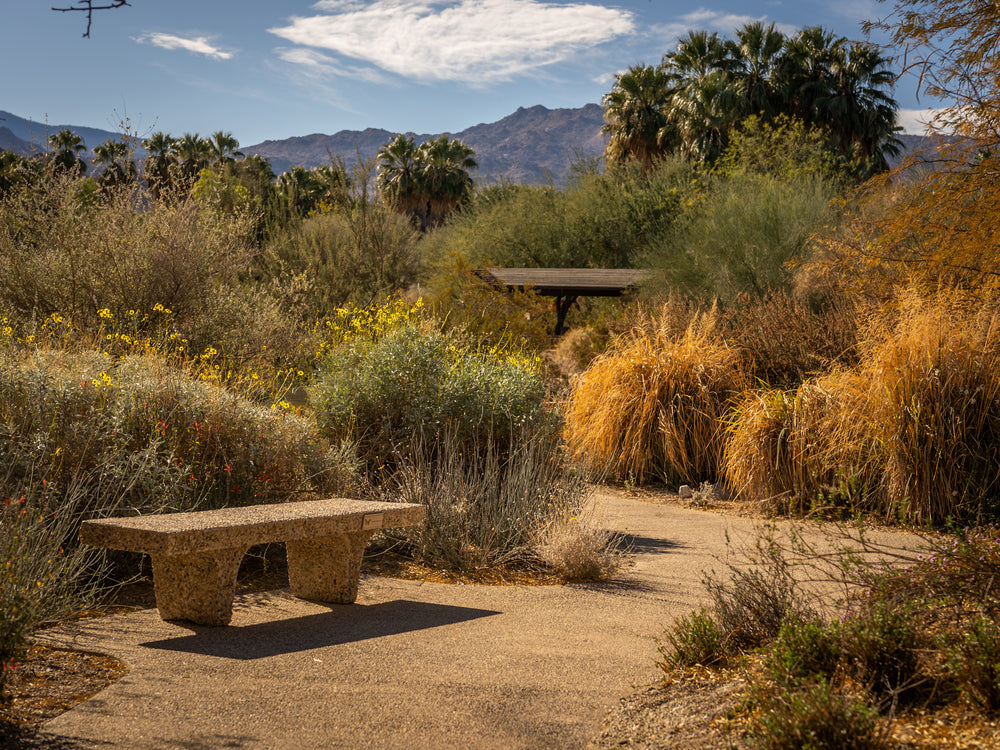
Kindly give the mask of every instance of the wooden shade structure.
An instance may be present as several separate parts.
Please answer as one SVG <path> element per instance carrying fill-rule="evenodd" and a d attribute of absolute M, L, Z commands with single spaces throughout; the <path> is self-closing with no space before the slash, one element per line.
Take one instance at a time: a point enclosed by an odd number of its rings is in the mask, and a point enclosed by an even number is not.
<path fill-rule="evenodd" d="M 651 275 L 650 270 L 634 269 L 531 268 L 489 268 L 475 271 L 478 276 L 493 285 L 507 289 L 531 289 L 544 296 L 554 297 L 557 316 L 555 335 L 561 335 L 565 330 L 565 318 L 572 304 L 581 296 L 615 297 L 634 289 Z"/>

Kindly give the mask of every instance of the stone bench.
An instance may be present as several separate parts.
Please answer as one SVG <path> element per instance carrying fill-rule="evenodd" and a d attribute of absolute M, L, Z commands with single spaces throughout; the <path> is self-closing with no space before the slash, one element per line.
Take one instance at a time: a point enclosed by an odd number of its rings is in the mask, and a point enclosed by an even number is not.
<path fill-rule="evenodd" d="M 420 524 L 424 515 L 424 505 L 338 499 L 330 499 L 193 512 L 90 520 L 81 524 L 80 541 L 96 546 L 151 555 L 157 608 L 163 620 L 186 620 L 203 625 L 224 626 L 231 620 L 237 573 L 244 554 L 254 544 L 286 542 L 289 582 L 294 594 L 300 598 L 333 603 L 353 603 L 356 599 L 363 553 L 367 540 L 378 529 Z"/>

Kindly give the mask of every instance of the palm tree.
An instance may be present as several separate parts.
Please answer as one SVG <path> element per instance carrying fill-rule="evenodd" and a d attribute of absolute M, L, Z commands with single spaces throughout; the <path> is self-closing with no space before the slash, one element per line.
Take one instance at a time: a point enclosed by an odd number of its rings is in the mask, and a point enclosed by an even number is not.
<path fill-rule="evenodd" d="M 316 207 L 319 200 L 320 189 L 313 173 L 302 166 L 298 165 L 282 173 L 277 179 L 277 190 L 290 214 L 305 216 Z"/>
<path fill-rule="evenodd" d="M 57 171 L 75 172 L 78 176 L 84 174 L 88 166 L 82 155 L 86 150 L 84 139 L 69 129 L 64 129 L 48 137 L 48 143 L 54 151 L 50 155 L 50 162 Z"/>
<path fill-rule="evenodd" d="M 130 148 L 127 142 L 108 139 L 93 149 L 94 159 L 95 164 L 104 167 L 98 179 L 99 184 L 106 192 L 135 179 L 137 175 L 137 170 L 135 164 L 130 158 Z"/>
<path fill-rule="evenodd" d="M 170 154 L 173 158 L 175 163 L 171 165 L 171 176 L 175 187 L 185 193 L 189 192 L 197 179 L 200 171 L 208 165 L 210 154 L 209 142 L 196 134 L 186 133 L 180 139 L 176 139 L 171 146 Z"/>
<path fill-rule="evenodd" d="M 472 149 L 460 140 L 450 138 L 446 135 L 442 135 L 437 138 L 423 143 L 418 150 L 418 160 L 420 164 L 423 187 L 427 195 L 427 222 L 429 226 L 438 226 L 453 212 L 469 200 L 472 194 L 473 182 L 470 172 L 478 166 Z"/>
<path fill-rule="evenodd" d="M 221 167 L 227 163 L 231 163 L 244 155 L 238 151 L 239 145 L 238 140 L 232 136 L 231 132 L 224 132 L 220 130 L 214 133 L 207 141 L 210 161 L 215 165 Z"/>
<path fill-rule="evenodd" d="M 741 117 L 740 98 L 737 87 L 723 70 L 715 70 L 690 83 L 671 99 L 672 118 L 677 122 L 683 155 L 688 159 L 710 165 L 724 152 L 729 140 L 729 133 Z"/>
<path fill-rule="evenodd" d="M 171 172 L 171 166 L 175 161 L 173 155 L 174 139 L 168 134 L 159 131 L 150 135 L 142 144 L 143 149 L 148 153 L 144 166 L 144 175 L 154 199 L 159 199 L 170 191 L 173 187 Z"/>
<path fill-rule="evenodd" d="M 810 125 L 824 126 L 823 117 L 817 107 L 817 102 L 827 95 L 830 89 L 830 66 L 837 53 L 847 42 L 846 38 L 836 36 L 820 27 L 810 27 L 802 30 L 786 43 L 785 51 L 778 65 L 779 83 L 786 89 L 788 114 Z"/>
<path fill-rule="evenodd" d="M 865 171 L 884 171 L 889 168 L 885 154 L 898 155 L 901 145 L 895 134 L 900 129 L 895 126 L 896 102 L 886 91 L 891 91 L 896 75 L 889 67 L 889 61 L 872 46 L 854 43 L 849 47 L 839 47 L 833 55 L 829 68 L 830 91 L 817 99 L 816 105 L 822 119 L 827 123 L 840 152 L 843 156 L 855 159 L 867 167 Z"/>
<path fill-rule="evenodd" d="M 420 224 L 424 223 L 427 209 L 428 195 L 422 173 L 422 166 L 418 150 L 413 138 L 399 134 L 391 141 L 380 148 L 376 154 L 377 164 L 377 187 L 385 202 L 397 211 L 420 217 Z"/>
<path fill-rule="evenodd" d="M 786 42 L 784 35 L 776 29 L 773 23 L 766 26 L 757 20 L 746 25 L 736 31 L 736 40 L 730 43 L 730 55 L 733 65 L 732 73 L 744 115 L 757 115 L 767 122 L 783 109 L 786 99 L 785 92 L 779 81 L 778 68 Z"/>
<path fill-rule="evenodd" d="M 616 80 L 611 90 L 603 99 L 605 123 L 601 131 L 610 135 L 605 151 L 605 158 L 617 162 L 638 160 L 644 172 L 650 169 L 655 159 L 673 149 L 666 128 L 668 124 L 667 106 L 671 95 L 671 78 L 663 68 L 640 64 L 616 76 Z"/>

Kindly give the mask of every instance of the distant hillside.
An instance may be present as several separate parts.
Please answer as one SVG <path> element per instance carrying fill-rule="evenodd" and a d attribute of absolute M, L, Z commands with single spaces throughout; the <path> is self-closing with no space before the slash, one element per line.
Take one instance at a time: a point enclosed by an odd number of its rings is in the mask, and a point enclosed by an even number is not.
<path fill-rule="evenodd" d="M 479 124 L 448 136 L 460 139 L 474 149 L 479 169 L 474 176 L 479 183 L 504 178 L 517 183 L 540 183 L 550 181 L 562 185 L 572 163 L 578 159 L 600 156 L 607 138 L 601 132 L 604 110 L 594 103 L 574 109 L 549 109 L 540 105 L 523 108 L 496 122 Z M 380 147 L 395 137 L 396 133 L 382 129 L 370 128 L 362 131 L 340 131 L 332 135 L 316 134 L 297 136 L 240 147 L 246 155 L 258 154 L 269 159 L 275 173 L 279 174 L 296 165 L 312 168 L 327 162 L 330 154 L 342 156 L 348 164 L 354 164 L 359 153 L 362 159 L 373 158 Z M 44 125 L 0 110 L 0 148 L 27 154 L 44 148 L 47 135 L 68 128 L 83 137 L 89 149 L 118 134 L 101 129 L 69 125 Z M 907 154 L 932 149 L 935 140 L 923 136 L 905 135 L 901 137 Z M 419 143 L 440 135 L 407 133 Z"/>
<path fill-rule="evenodd" d="M 603 152 L 605 140 L 600 131 L 603 121 L 603 111 L 597 104 L 589 104 L 581 108 L 552 110 L 540 105 L 521 109 L 495 123 L 479 124 L 449 136 L 461 140 L 474 149 L 479 168 L 477 177 L 489 179 L 507 178 L 516 182 L 538 183 L 551 179 L 560 182 L 573 161 L 580 156 L 596 156 Z M 341 131 L 332 135 L 317 134 L 261 143 L 241 148 L 247 154 L 258 154 L 269 159 L 275 172 L 279 173 L 297 165 L 313 168 L 328 161 L 328 154 L 339 155 L 352 165 L 359 153 L 362 159 L 374 157 L 380 147 L 396 136 L 395 132 L 370 128 L 363 131 Z M 404 133 L 421 143 L 440 134 L 417 134 Z"/>
<path fill-rule="evenodd" d="M 110 138 L 119 138 L 121 134 L 111 131 L 91 127 L 71 125 L 53 125 L 25 119 L 4 111 L 0 111 L 0 127 L 8 130 L 18 139 L 26 143 L 26 148 L 33 148 L 34 151 L 28 150 L 10 149 L 0 141 L 0 147 L 26 155 L 40 151 L 48 151 L 47 140 L 49 135 L 54 134 L 64 129 L 70 129 L 79 136 L 83 138 L 88 151 Z"/>

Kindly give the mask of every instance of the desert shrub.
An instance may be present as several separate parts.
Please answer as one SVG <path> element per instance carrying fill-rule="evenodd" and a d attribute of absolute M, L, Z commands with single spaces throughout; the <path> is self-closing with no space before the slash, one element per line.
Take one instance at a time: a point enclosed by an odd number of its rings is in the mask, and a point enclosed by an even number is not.
<path fill-rule="evenodd" d="M 552 513 L 536 535 L 535 551 L 545 565 L 566 581 L 600 580 L 606 578 L 622 566 L 624 554 L 618 547 L 617 535 L 600 526 L 595 519 L 580 507 L 571 507 L 560 513 Z"/>
<path fill-rule="evenodd" d="M 65 175 L 50 177 L 39 189 L 16 192 L 0 200 L 0 262 L 6 270 L 0 282 L 0 305 L 27 318 L 33 314 L 43 318 L 53 313 L 81 320 L 98 308 L 107 308 L 119 319 L 130 309 L 151 310 L 155 304 L 164 305 L 184 316 L 195 316 L 213 305 L 214 292 L 237 281 L 237 273 L 247 265 L 252 253 L 249 238 L 252 217 L 245 214 L 226 214 L 205 210 L 194 202 L 159 202 L 150 207 L 138 190 L 119 190 L 103 201 L 80 202 L 80 182 Z"/>
<path fill-rule="evenodd" d="M 537 565 L 541 561 L 536 549 L 539 532 L 559 517 L 579 512 L 587 495 L 582 482 L 567 472 L 558 444 L 549 430 L 539 430 L 537 424 L 521 427 L 511 444 L 507 435 L 496 441 L 488 435 L 481 450 L 470 451 L 466 442 L 451 430 L 434 436 L 436 446 L 416 446 L 401 456 L 387 491 L 400 501 L 420 503 L 427 507 L 423 526 L 403 534 L 413 556 L 427 565 L 458 571 Z"/>
<path fill-rule="evenodd" d="M 691 168 L 679 159 L 663 163 L 653 175 L 644 175 L 632 165 L 612 168 L 602 175 L 593 165 L 579 164 L 563 190 L 550 186 L 506 186 L 486 189 L 444 228 L 427 237 L 424 249 L 428 256 L 441 262 L 456 254 L 472 267 L 591 267 L 622 268 L 634 266 L 648 249 L 662 243 L 674 224 L 691 177 Z"/>
<path fill-rule="evenodd" d="M 912 605 L 891 602 L 875 597 L 858 611 L 852 611 L 843 620 L 841 626 L 843 651 L 854 667 L 856 679 L 876 696 L 896 700 L 905 693 L 921 685 L 925 681 L 920 669 L 920 651 L 927 645 L 917 628 Z"/>
<path fill-rule="evenodd" d="M 660 646 L 657 651 L 665 658 L 661 665 L 667 671 L 672 666 L 705 666 L 724 661 L 731 655 L 727 648 L 725 635 L 712 615 L 705 607 L 688 615 L 682 615 L 675 620 L 665 634 L 670 647 Z"/>
<path fill-rule="evenodd" d="M 500 289 L 478 277 L 460 262 L 450 270 L 439 269 L 429 301 L 429 306 L 434 315 L 442 321 L 444 330 L 460 332 L 487 347 L 512 348 L 538 352 L 548 347 L 555 320 L 551 300 L 542 297 L 532 290 L 512 290 Z"/>
<path fill-rule="evenodd" d="M 815 682 L 801 686 L 760 691 L 760 713 L 750 726 L 748 736 L 751 746 L 765 750 L 875 750 L 888 747 L 878 724 L 878 712 L 865 699 L 863 695 L 853 695 L 836 688 L 826 679 L 821 678 Z"/>
<path fill-rule="evenodd" d="M 963 635 L 956 639 L 957 643 L 949 648 L 949 666 L 963 692 L 986 713 L 994 713 L 1000 709 L 1000 627 L 995 619 L 978 615 L 970 620 Z"/>
<path fill-rule="evenodd" d="M 332 454 L 311 423 L 280 408 L 256 405 L 222 388 L 192 377 L 150 356 L 115 359 L 101 353 L 38 351 L 19 360 L 11 355 L 0 357 L 0 430 L 9 455 L 17 459 L 11 470 L 18 481 L 32 474 L 56 490 L 68 492 L 74 476 L 103 467 L 101 472 L 135 476 L 124 491 L 132 512 L 203 505 L 214 506 L 289 499 L 301 492 L 346 489 L 350 484 L 350 463 L 335 463 L 336 451 Z M 98 494 L 88 498 L 94 513 L 104 507 L 104 499 Z"/>
<path fill-rule="evenodd" d="M 345 205 L 309 216 L 273 238 L 261 260 L 261 266 L 267 276 L 279 279 L 286 285 L 297 279 L 304 279 L 305 283 L 300 284 L 298 305 L 304 318 L 328 313 L 338 306 L 346 304 L 365 305 L 407 288 L 416 280 L 419 268 L 417 249 L 418 234 L 407 218 L 385 206 L 364 200 L 355 200 Z"/>
<path fill-rule="evenodd" d="M 4 488 L 0 508 L 0 705 L 6 701 L 5 686 L 10 671 L 25 654 L 32 633 L 40 627 L 58 620 L 86 606 L 96 594 L 96 581 L 100 574 L 100 554 L 96 550 L 79 548 L 74 542 L 81 506 L 88 485 L 95 479 L 94 475 L 76 475 L 70 492 L 54 503 L 39 479 L 21 479 L 10 475 L 11 455 L 6 453 L 0 460 L 0 479 Z M 103 484 L 103 490 L 113 493 L 116 488 Z M 109 505 L 117 498 L 109 498 Z"/>
<path fill-rule="evenodd" d="M 776 638 L 787 618 L 793 614 L 803 618 L 810 614 L 810 607 L 794 579 L 790 565 L 779 549 L 772 545 L 762 545 L 752 555 L 748 566 L 729 566 L 729 576 L 725 580 L 709 573 L 703 581 L 712 601 L 712 613 L 724 637 L 728 653 L 738 653 L 769 643 Z"/>
<path fill-rule="evenodd" d="M 723 339 L 746 354 L 749 371 L 758 379 L 775 387 L 792 388 L 808 378 L 819 376 L 834 367 L 851 367 L 858 363 L 858 328 L 861 317 L 858 302 L 838 295 L 828 295 L 811 302 L 784 291 L 777 291 L 759 298 L 744 293 L 720 309 L 719 334 Z"/>
<path fill-rule="evenodd" d="M 653 478 L 694 484 L 718 476 L 723 446 L 722 420 L 746 382 L 738 351 L 710 339 L 711 317 L 691 326 L 681 337 L 672 336 L 668 329 L 638 329 L 618 341 L 607 353 L 597 358 L 575 382 L 567 407 L 565 439 L 573 455 L 595 476 L 643 482 Z"/>
<path fill-rule="evenodd" d="M 793 612 L 783 621 L 779 632 L 764 654 L 764 669 L 769 678 L 780 686 L 787 687 L 813 682 L 822 679 L 832 683 L 836 680 L 842 660 L 840 635 L 836 624 L 827 624 L 815 616 L 804 616 Z"/>
<path fill-rule="evenodd" d="M 749 172 L 705 179 L 694 205 L 686 209 L 673 235 L 649 256 L 648 266 L 664 270 L 667 283 L 690 294 L 732 300 L 740 294 L 763 297 L 772 292 L 790 289 L 792 282 L 792 263 L 806 257 L 810 238 L 826 218 L 829 205 L 837 190 L 831 182 L 819 175 L 781 176 Z"/>
<path fill-rule="evenodd" d="M 457 338 L 407 323 L 377 336 L 356 338 L 329 354 L 309 390 L 321 429 L 335 441 L 348 440 L 355 444 L 369 475 L 391 472 L 399 458 L 420 453 L 425 448 L 436 450 L 445 435 L 468 451 L 480 454 L 488 448 L 502 454 L 510 451 L 525 427 L 552 428 L 551 415 L 543 408 L 544 386 L 535 361 L 500 350 L 477 350 L 466 346 Z"/>

